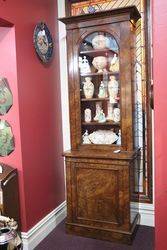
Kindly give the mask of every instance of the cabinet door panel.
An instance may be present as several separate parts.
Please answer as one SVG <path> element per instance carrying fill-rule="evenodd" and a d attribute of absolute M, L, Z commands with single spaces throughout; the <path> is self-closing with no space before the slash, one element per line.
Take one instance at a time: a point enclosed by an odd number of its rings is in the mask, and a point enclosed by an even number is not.
<path fill-rule="evenodd" d="M 76 221 L 81 223 L 84 222 L 84 223 L 99 226 L 101 223 L 106 224 L 114 224 L 116 225 L 123 224 L 123 219 L 122 202 L 123 192 L 122 171 L 119 167 L 115 167 L 108 165 L 92 164 L 80 163 L 75 165 L 73 175 L 73 181 L 74 185 L 73 192 L 73 206 Z"/>

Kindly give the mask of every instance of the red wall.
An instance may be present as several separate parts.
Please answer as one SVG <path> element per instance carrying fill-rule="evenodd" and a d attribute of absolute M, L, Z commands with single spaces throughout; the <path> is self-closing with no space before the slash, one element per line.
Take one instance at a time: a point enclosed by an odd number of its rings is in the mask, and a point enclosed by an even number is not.
<path fill-rule="evenodd" d="M 19 177 L 21 204 L 22 231 L 26 231 L 29 229 L 47 214 L 64 201 L 64 183 L 63 160 L 61 156 L 63 150 L 62 141 L 61 115 L 60 94 L 58 42 L 57 11 L 56 0 L 30 0 L 26 1 L 18 0 L 0 0 L 0 18 L 4 19 L 14 24 L 14 28 L 5 28 L 8 36 L 0 32 L 0 47 L 1 53 L 0 74 L 8 78 L 14 97 L 14 104 L 12 108 L 6 116 L 6 119 L 11 123 L 16 140 L 16 149 L 10 156 L 1 158 L 1 161 L 18 168 L 19 172 Z M 46 22 L 53 36 L 55 44 L 55 53 L 52 62 L 48 65 L 43 65 L 36 56 L 33 45 L 33 31 L 36 24 L 41 21 Z M 2 61 L 4 65 L 1 69 Z"/>
<path fill-rule="evenodd" d="M 163 0 L 154 0 L 153 5 L 153 50 L 154 54 L 153 65 L 154 89 L 155 111 L 155 219 L 156 241 L 156 250 L 167 250 L 167 115 L 166 117 L 167 111 L 167 1 Z"/>

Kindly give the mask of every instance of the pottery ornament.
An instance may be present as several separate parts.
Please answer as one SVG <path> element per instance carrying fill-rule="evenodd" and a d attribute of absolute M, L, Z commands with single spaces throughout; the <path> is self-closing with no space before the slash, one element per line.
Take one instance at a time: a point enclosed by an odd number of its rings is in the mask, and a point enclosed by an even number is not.
<path fill-rule="evenodd" d="M 110 76 L 110 81 L 108 83 L 108 90 L 110 101 L 110 103 L 117 103 L 117 98 L 119 87 L 118 81 L 117 81 L 115 76 Z"/>
<path fill-rule="evenodd" d="M 86 110 L 85 108 L 84 115 L 84 119 L 86 123 L 90 123 L 92 119 L 91 116 L 91 109 L 87 108 Z"/>
<path fill-rule="evenodd" d="M 91 70 L 88 59 L 87 59 L 85 55 L 82 59 L 82 57 L 79 57 L 79 63 L 80 73 L 83 74 L 91 73 Z"/>
<path fill-rule="evenodd" d="M 115 53 L 114 56 L 111 61 L 110 64 L 110 68 L 108 69 L 112 72 L 118 72 L 119 70 L 119 60 L 117 55 Z"/>
<path fill-rule="evenodd" d="M 102 49 L 109 48 L 110 42 L 109 38 L 103 35 L 99 35 L 95 36 L 92 40 L 92 45 L 94 49 Z"/>
<path fill-rule="evenodd" d="M 89 140 L 92 142 L 90 143 L 97 144 L 112 144 L 118 140 L 118 136 L 111 130 L 98 130 L 96 131 L 95 131 L 89 135 Z"/>
<path fill-rule="evenodd" d="M 91 140 L 90 142 L 88 131 L 86 130 L 82 137 L 83 140 L 83 144 L 91 144 Z"/>
<path fill-rule="evenodd" d="M 93 97 L 94 91 L 94 85 L 91 81 L 91 78 L 89 77 L 85 77 L 85 81 L 83 83 L 83 91 L 86 99 L 89 99 Z"/>
<path fill-rule="evenodd" d="M 92 62 L 92 63 L 95 68 L 96 70 L 97 68 L 97 73 L 102 73 L 108 71 L 106 70 L 107 64 L 107 57 L 101 56 L 97 56 L 96 58 L 95 56 Z"/>

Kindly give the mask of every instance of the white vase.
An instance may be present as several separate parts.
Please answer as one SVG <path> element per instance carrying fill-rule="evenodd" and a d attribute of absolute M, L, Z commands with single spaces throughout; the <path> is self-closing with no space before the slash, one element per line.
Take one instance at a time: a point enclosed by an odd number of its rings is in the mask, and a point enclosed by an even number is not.
<path fill-rule="evenodd" d="M 89 77 L 85 77 L 85 81 L 83 83 L 83 88 L 84 94 L 86 99 L 89 99 L 93 97 L 94 91 L 94 85 L 91 81 L 91 78 Z"/>
<path fill-rule="evenodd" d="M 117 81 L 115 76 L 110 76 L 110 81 L 108 83 L 108 90 L 110 101 L 110 103 L 117 103 L 117 98 L 116 100 L 118 93 L 118 89 L 119 85 Z"/>
<path fill-rule="evenodd" d="M 105 35 L 99 35 L 95 36 L 92 40 L 92 45 L 94 49 L 102 49 L 109 48 L 110 42 L 109 38 L 104 36 Z"/>
<path fill-rule="evenodd" d="M 120 122 L 120 108 L 114 108 L 114 112 L 113 110 L 114 114 L 114 122 Z"/>
<path fill-rule="evenodd" d="M 108 102 L 107 106 L 108 104 L 108 114 L 106 119 L 109 121 L 113 121 L 114 119 L 114 114 L 113 110 L 114 112 L 113 104 L 109 102 Z"/>
<path fill-rule="evenodd" d="M 87 123 L 91 122 L 92 118 L 91 117 L 91 111 L 88 107 L 86 110 L 85 108 L 84 115 L 84 119 L 86 123 Z"/>

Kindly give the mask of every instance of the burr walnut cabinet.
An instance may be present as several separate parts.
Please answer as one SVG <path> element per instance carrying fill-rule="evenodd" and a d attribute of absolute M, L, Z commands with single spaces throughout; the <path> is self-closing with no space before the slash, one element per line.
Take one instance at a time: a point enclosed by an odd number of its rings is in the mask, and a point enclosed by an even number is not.
<path fill-rule="evenodd" d="M 135 23 L 141 17 L 135 6 L 134 6 L 78 16 L 68 17 L 58 19 L 66 24 L 67 36 L 68 68 L 69 98 L 71 143 L 71 150 L 64 153 L 66 162 L 67 200 L 67 217 L 66 228 L 68 233 L 72 233 L 77 235 L 127 243 L 131 243 L 139 221 L 139 216 L 137 204 L 133 201 L 137 199 L 138 165 L 140 154 L 140 150 L 135 148 L 134 137 L 134 129 L 135 125 L 134 118 L 134 97 L 133 93 L 135 81 L 134 72 L 135 72 L 134 57 L 135 35 Z"/>

